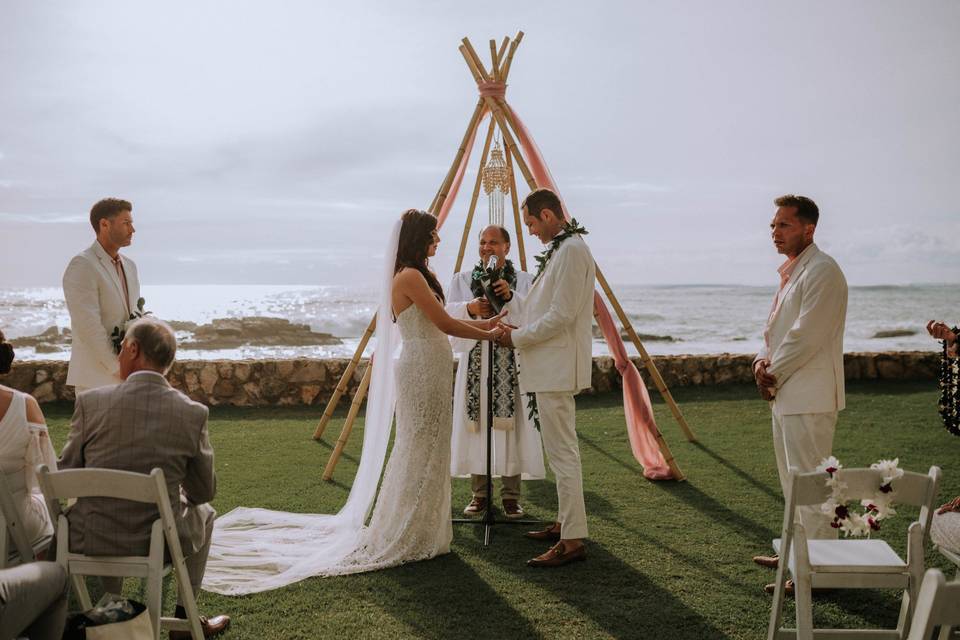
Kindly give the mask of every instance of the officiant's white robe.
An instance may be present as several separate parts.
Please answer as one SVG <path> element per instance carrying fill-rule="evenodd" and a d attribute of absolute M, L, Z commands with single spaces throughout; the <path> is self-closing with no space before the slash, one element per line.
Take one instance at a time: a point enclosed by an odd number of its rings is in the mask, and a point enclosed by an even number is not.
<path fill-rule="evenodd" d="M 452 442 L 451 471 L 452 476 L 486 475 L 486 423 L 487 391 L 486 384 L 481 384 L 480 411 L 480 431 L 470 431 L 466 408 L 468 356 L 477 341 L 451 337 L 453 349 L 459 360 L 455 382 Z M 509 476 L 522 475 L 522 479 L 544 479 L 545 471 L 541 438 L 532 421 L 528 420 L 527 398 L 515 387 L 514 427 L 508 430 L 494 429 L 492 434 L 493 448 L 491 467 L 493 476 Z M 470 319 L 466 304 L 475 297 L 470 288 L 471 272 L 465 271 L 454 275 L 448 290 L 446 310 L 451 316 L 458 319 Z M 528 292 L 533 278 L 529 273 L 517 271 L 517 291 L 524 293 Z M 489 342 L 483 342 L 481 379 L 486 381 Z"/>
<path fill-rule="evenodd" d="M 72 346 L 66 384 L 84 389 L 95 388 L 119 383 L 119 363 L 110 338 L 114 327 L 122 327 L 128 319 L 130 310 L 135 310 L 140 294 L 140 288 L 137 269 L 133 261 L 124 255 L 120 256 L 126 279 L 128 299 L 125 304 L 123 284 L 110 257 L 98 242 L 94 241 L 90 247 L 73 258 L 65 271 L 62 282 L 65 299 L 71 319 Z"/>

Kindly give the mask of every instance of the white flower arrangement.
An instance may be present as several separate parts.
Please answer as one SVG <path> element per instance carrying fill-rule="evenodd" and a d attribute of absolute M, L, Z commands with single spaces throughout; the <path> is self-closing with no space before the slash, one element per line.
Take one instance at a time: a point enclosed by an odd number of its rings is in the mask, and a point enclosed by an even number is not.
<path fill-rule="evenodd" d="M 871 465 L 871 469 L 881 473 L 881 482 L 877 494 L 859 502 L 865 509 L 864 513 L 856 513 L 848 507 L 845 493 L 848 487 L 847 483 L 841 482 L 838 472 L 843 467 L 834 455 L 822 460 L 816 471 L 828 474 L 825 484 L 830 490 L 830 496 L 820 507 L 821 513 L 834 516 L 830 526 L 843 532 L 845 537 L 869 537 L 872 531 L 880 530 L 880 521 L 896 514 L 891 497 L 893 482 L 903 476 L 903 471 L 898 467 L 899 459 L 881 460 Z"/>

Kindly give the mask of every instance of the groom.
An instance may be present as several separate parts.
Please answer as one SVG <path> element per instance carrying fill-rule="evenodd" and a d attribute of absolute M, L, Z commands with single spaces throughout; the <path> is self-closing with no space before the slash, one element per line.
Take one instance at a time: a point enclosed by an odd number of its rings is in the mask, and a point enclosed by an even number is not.
<path fill-rule="evenodd" d="M 130 246 L 134 232 L 131 203 L 122 199 L 109 198 L 98 201 L 91 209 L 90 222 L 97 237 L 91 246 L 74 257 L 63 274 L 63 290 L 71 321 L 72 345 L 66 385 L 74 386 L 77 393 L 88 389 L 121 383 L 119 361 L 110 337 L 115 327 L 122 327 L 137 307 L 140 289 L 136 265 L 128 257 L 119 255 L 120 248 Z"/>
<path fill-rule="evenodd" d="M 521 209 L 529 232 L 548 246 L 533 284 L 526 295 L 511 292 L 505 280 L 497 282 L 497 294 L 508 301 L 509 316 L 518 326 L 505 325 L 499 344 L 517 348 L 520 392 L 536 394 L 543 442 L 557 484 L 559 508 L 558 521 L 544 530 L 525 534 L 532 539 L 557 542 L 547 552 L 527 562 L 530 567 L 555 567 L 586 558 L 584 542 L 587 532 L 580 457 L 575 426 L 575 394 L 591 385 L 592 355 L 591 325 L 595 279 L 595 267 L 591 252 L 578 231 L 565 222 L 559 196 L 547 189 L 536 189 L 525 198 Z"/>

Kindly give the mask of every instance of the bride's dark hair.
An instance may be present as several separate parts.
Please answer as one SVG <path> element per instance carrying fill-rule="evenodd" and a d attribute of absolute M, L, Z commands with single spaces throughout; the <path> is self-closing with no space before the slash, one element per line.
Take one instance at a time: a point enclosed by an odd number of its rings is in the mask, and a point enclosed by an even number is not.
<path fill-rule="evenodd" d="M 437 226 L 437 219 L 432 215 L 421 210 L 409 209 L 401 215 L 402 226 L 400 230 L 395 268 L 395 274 L 405 267 L 418 270 L 424 277 L 430 287 L 441 301 L 445 303 L 445 297 L 441 286 L 435 275 L 427 268 L 429 246 L 433 243 L 433 233 Z"/>
<path fill-rule="evenodd" d="M 9 373 L 11 369 L 11 365 L 14 358 L 14 351 L 13 347 L 10 343 L 6 342 L 5 337 L 2 331 L 0 331 L 0 375 Z"/>

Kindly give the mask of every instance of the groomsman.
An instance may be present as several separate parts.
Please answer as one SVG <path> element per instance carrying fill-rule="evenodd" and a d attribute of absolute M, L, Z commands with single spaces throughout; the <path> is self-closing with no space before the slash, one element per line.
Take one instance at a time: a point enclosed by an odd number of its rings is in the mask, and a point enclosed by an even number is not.
<path fill-rule="evenodd" d="M 779 285 L 764 331 L 764 344 L 754 361 L 754 373 L 760 396 L 771 404 L 774 449 L 782 490 L 787 494 L 790 468 L 809 473 L 831 453 L 837 415 L 845 406 L 843 339 L 847 302 L 847 284 L 840 267 L 813 242 L 819 216 L 818 206 L 807 196 L 786 195 L 775 199 L 777 210 L 770 226 L 774 245 L 787 259 L 779 268 Z M 798 514 L 809 538 L 836 538 L 836 530 L 830 526 L 831 519 L 814 506 L 799 508 Z M 764 566 L 776 567 L 777 557 L 757 556 L 754 561 Z"/>
<path fill-rule="evenodd" d="M 490 342 L 451 338 L 454 351 L 460 355 L 454 393 L 454 415 L 452 439 L 451 474 L 455 476 L 471 476 L 472 499 L 464 510 L 464 515 L 476 515 L 485 511 L 493 497 L 487 495 L 486 450 L 488 352 L 492 345 L 494 349 L 494 408 L 492 441 L 493 447 L 491 468 L 494 476 L 501 476 L 501 498 L 504 516 L 518 519 L 525 514 L 520 503 L 522 473 L 529 479 L 543 479 L 545 473 L 540 435 L 529 416 L 527 396 L 519 391 L 515 352 L 512 348 L 494 346 Z M 498 270 L 513 291 L 526 295 L 533 280 L 532 275 L 517 270 L 507 256 L 511 247 L 509 232 L 501 226 L 491 225 L 481 231 L 479 242 L 480 262 L 471 270 L 455 274 L 448 289 L 447 311 L 454 319 L 489 318 L 495 314 L 484 295 L 481 280 L 486 274 L 486 266 L 491 257 L 496 257 Z"/>
<path fill-rule="evenodd" d="M 521 392 L 536 394 L 544 448 L 556 478 L 559 507 L 557 522 L 544 530 L 527 533 L 528 538 L 557 543 L 546 552 L 528 561 L 528 566 L 555 567 L 586 558 L 584 540 L 588 534 L 582 483 L 582 473 L 576 428 L 575 394 L 591 385 L 592 359 L 592 316 L 595 281 L 595 267 L 591 252 L 578 231 L 566 224 L 558 195 L 547 189 L 537 189 L 525 198 L 522 208 L 528 231 L 550 247 L 545 263 L 526 296 L 505 292 L 509 298 L 507 322 L 519 327 L 507 326 L 498 343 L 517 348 Z M 505 291 L 503 283 L 497 285 Z"/>
<path fill-rule="evenodd" d="M 137 308 L 140 290 L 136 265 L 129 257 L 119 255 L 119 250 L 130 245 L 134 232 L 131 203 L 122 199 L 108 198 L 95 203 L 90 212 L 90 222 L 97 237 L 91 246 L 72 259 L 63 275 L 63 290 L 71 320 L 72 343 L 71 356 L 66 383 L 75 387 L 75 392 L 120 383 L 118 356 L 110 337 L 115 328 L 121 328 Z"/>

